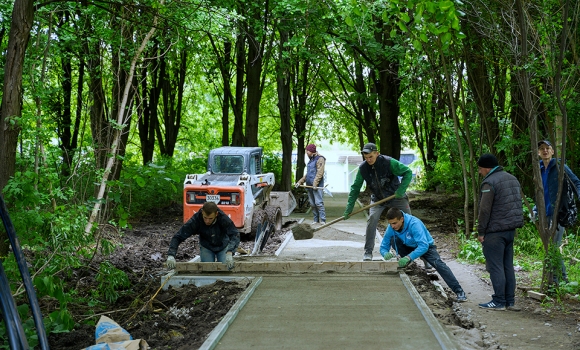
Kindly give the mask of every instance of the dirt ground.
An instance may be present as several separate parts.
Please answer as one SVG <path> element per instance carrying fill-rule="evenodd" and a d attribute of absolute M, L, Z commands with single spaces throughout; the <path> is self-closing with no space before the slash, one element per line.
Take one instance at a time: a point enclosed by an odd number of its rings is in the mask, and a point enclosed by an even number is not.
<path fill-rule="evenodd" d="M 106 259 L 130 276 L 131 286 L 113 305 L 69 305 L 79 326 L 69 333 L 49 334 L 50 349 L 78 350 L 94 344 L 94 325 L 102 313 L 121 324 L 135 339 L 145 339 L 152 349 L 194 349 L 199 347 L 247 286 L 236 283 L 219 282 L 205 287 L 190 286 L 179 289 L 159 290 L 160 277 L 167 272 L 164 266 L 169 241 L 182 224 L 181 206 L 176 204 L 132 223 L 132 229 L 124 232 L 119 238 L 123 245 L 111 255 L 97 259 Z M 457 220 L 462 217 L 462 200 L 442 194 L 422 193 L 411 197 L 412 213 L 422 219 L 434 237 L 440 254 L 453 271 L 468 295 L 469 303 L 458 304 L 448 297 L 453 295 L 437 275 L 425 273 L 420 262 L 409 267 L 406 271 L 414 285 L 434 314 L 457 337 L 462 349 L 540 349 L 545 348 L 580 349 L 580 305 L 573 300 L 542 304 L 523 295 L 534 277 L 521 271 L 517 273 L 518 282 L 517 305 L 522 308 L 521 312 L 488 311 L 477 308 L 477 303 L 489 301 L 489 277 L 485 271 L 485 266 L 460 264 L 454 259 L 457 253 Z M 89 295 L 96 285 L 95 272 L 93 268 L 74 271 L 72 278 L 76 283 L 79 296 Z M 283 229 L 272 236 L 264 249 L 264 254 L 274 254 L 295 222 L 285 222 Z M 198 254 L 197 240 L 193 237 L 180 246 L 177 256 L 177 261 L 186 261 Z M 250 252 L 253 246 L 252 242 L 242 242 L 240 248 Z M 41 300 L 42 308 L 50 308 L 50 300 Z M 384 230 L 384 221 L 380 230 Z M 363 197 L 362 202 L 369 201 Z"/>

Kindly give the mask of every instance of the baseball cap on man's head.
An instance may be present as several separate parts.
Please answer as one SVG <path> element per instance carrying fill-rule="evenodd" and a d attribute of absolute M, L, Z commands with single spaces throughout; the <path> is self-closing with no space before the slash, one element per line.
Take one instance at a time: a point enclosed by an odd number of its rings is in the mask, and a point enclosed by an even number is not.
<path fill-rule="evenodd" d="M 547 140 L 541 140 L 543 141 L 539 141 L 538 144 L 538 148 L 543 144 L 545 144 L 550 147 L 552 147 L 551 143 Z"/>
<path fill-rule="evenodd" d="M 378 151 L 377 146 L 373 143 L 368 143 L 366 144 L 365 144 L 362 150 L 362 153 L 370 153 L 374 151 Z"/>

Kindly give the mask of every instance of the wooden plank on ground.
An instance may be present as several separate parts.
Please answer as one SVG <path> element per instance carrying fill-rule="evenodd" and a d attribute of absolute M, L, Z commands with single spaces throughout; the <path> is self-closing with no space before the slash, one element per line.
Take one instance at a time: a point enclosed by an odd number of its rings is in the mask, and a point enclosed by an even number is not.
<path fill-rule="evenodd" d="M 177 263 L 175 270 L 179 274 L 188 273 L 217 272 L 245 273 L 250 272 L 276 272 L 293 273 L 316 272 L 342 272 L 349 273 L 356 272 L 379 273 L 390 272 L 392 273 L 397 272 L 397 262 L 378 261 L 344 262 L 291 261 L 271 261 L 265 262 L 236 262 L 235 267 L 232 271 L 228 270 L 225 264 L 216 262 L 212 263 L 189 262 Z"/>
<path fill-rule="evenodd" d="M 545 294 L 533 291 L 528 291 L 527 294 L 528 297 L 541 301 L 542 301 L 547 297 Z"/>

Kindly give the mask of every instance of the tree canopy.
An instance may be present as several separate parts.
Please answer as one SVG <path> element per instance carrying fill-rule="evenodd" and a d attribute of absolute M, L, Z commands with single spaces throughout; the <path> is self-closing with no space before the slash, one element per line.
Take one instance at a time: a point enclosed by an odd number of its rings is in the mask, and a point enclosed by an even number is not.
<path fill-rule="evenodd" d="M 4 79 L 0 117 L 0 188 L 11 206 L 23 212 L 19 227 L 26 233 L 42 227 L 46 239 L 76 231 L 88 222 L 88 209 L 97 207 L 97 226 L 109 223 L 126 224 L 128 216 L 138 211 L 137 198 L 153 206 L 176 195 L 183 175 L 201 169 L 209 149 L 222 145 L 261 146 L 270 154 L 280 190 L 288 190 L 305 169 L 301 160 L 293 174 L 292 154 L 303 160 L 307 144 L 324 140 L 344 143 L 359 151 L 366 142 L 376 142 L 382 153 L 398 158 L 403 147 L 414 148 L 420 155 L 424 174 L 421 186 L 428 190 L 441 186 L 464 194 L 466 206 L 477 206 L 478 177 L 473 164 L 484 151 L 496 154 L 502 165 L 522 182 L 525 195 L 542 204 L 543 198 L 536 147 L 538 139 L 550 139 L 572 170 L 580 170 L 580 125 L 578 20 L 580 5 L 573 1 L 431 1 L 423 0 L 339 1 L 283 0 L 261 1 L 224 0 L 35 2 L 26 0 L 0 4 L 0 73 Z M 48 226 L 57 213 L 77 213 L 68 230 Z M 539 230 L 547 247 L 552 232 L 542 219 Z M 475 221 L 466 215 L 465 232 L 470 233 Z M 0 256 L 7 254 L 7 245 L 0 242 Z M 32 213 L 45 210 L 45 216 L 33 218 Z M 135 190 L 154 193 L 149 197 Z"/>

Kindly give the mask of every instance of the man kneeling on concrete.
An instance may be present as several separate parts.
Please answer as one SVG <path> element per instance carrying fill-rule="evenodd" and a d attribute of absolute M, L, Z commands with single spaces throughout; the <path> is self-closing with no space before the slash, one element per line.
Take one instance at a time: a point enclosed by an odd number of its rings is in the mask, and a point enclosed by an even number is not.
<path fill-rule="evenodd" d="M 458 303 L 467 301 L 465 293 L 454 275 L 450 269 L 441 259 L 434 244 L 434 240 L 421 220 L 396 208 L 390 208 L 387 213 L 387 219 L 389 223 L 381 243 L 380 252 L 385 260 L 389 260 L 395 256 L 390 251 L 392 245 L 400 257 L 398 264 L 401 268 L 406 267 L 409 263 L 418 258 L 423 258 L 434 267 L 446 283 L 456 294 Z"/>
<path fill-rule="evenodd" d="M 195 234 L 199 234 L 200 250 L 200 258 L 201 262 L 220 262 L 225 263 L 230 271 L 234 266 L 233 255 L 239 244 L 240 240 L 240 235 L 232 220 L 222 211 L 218 207 L 216 203 L 212 202 L 206 202 L 199 211 L 192 216 L 180 229 L 173 237 L 168 250 L 167 267 L 171 269 L 175 268 L 175 256 L 179 245 L 186 239 Z"/>

